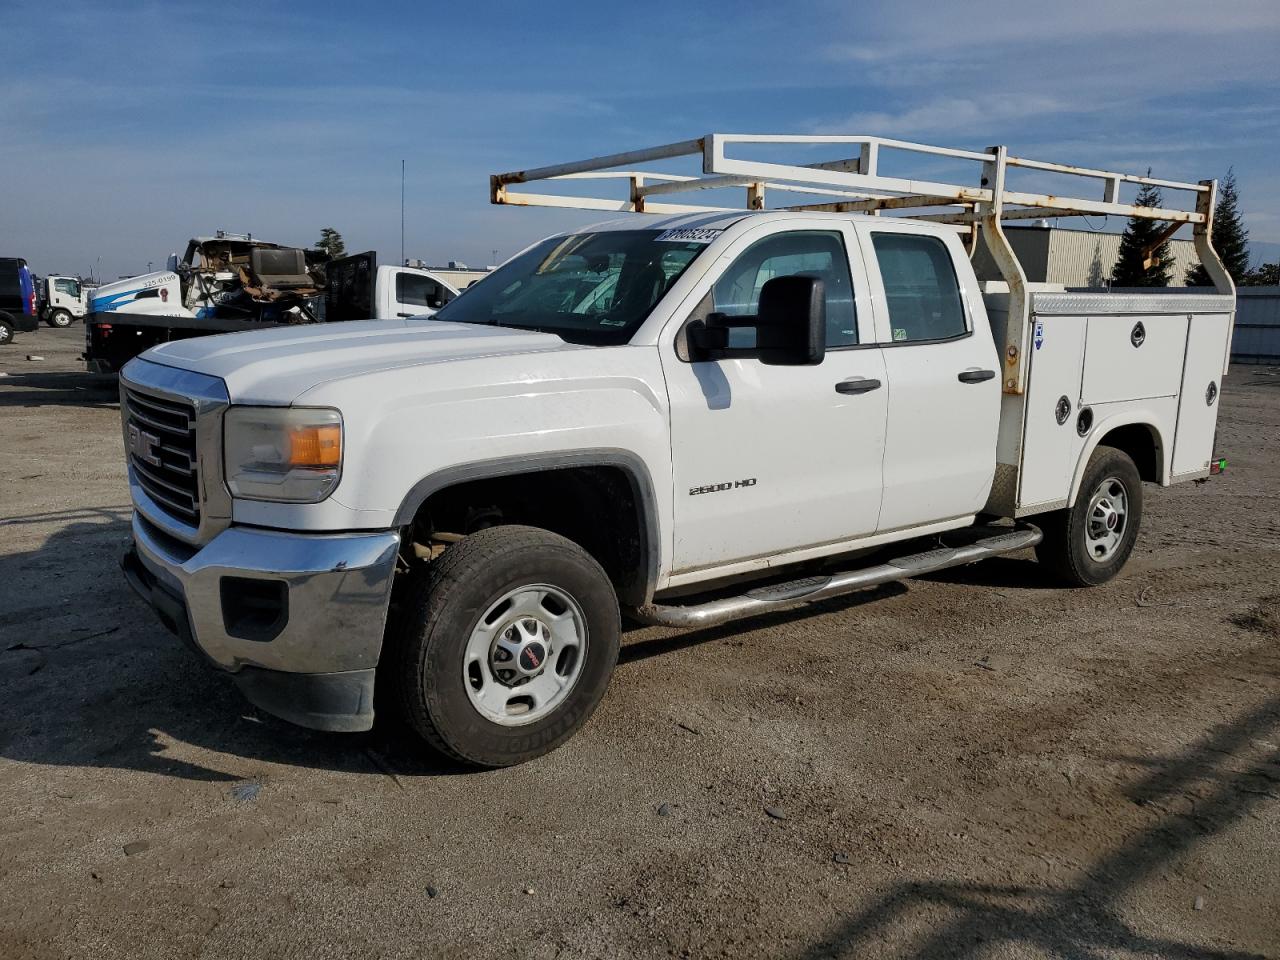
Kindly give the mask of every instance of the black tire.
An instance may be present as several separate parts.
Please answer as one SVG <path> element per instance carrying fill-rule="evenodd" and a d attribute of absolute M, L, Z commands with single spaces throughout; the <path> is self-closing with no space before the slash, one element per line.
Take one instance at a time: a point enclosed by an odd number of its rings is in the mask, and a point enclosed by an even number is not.
<path fill-rule="evenodd" d="M 437 750 L 470 766 L 495 768 L 517 764 L 552 751 L 582 727 L 600 702 L 616 664 L 620 637 L 620 613 L 612 584 L 601 566 L 577 544 L 543 529 L 512 525 L 483 529 L 449 548 L 439 559 L 410 573 L 396 621 L 390 627 L 382 667 L 392 675 L 385 677 L 405 721 Z M 581 610 L 587 628 L 586 652 L 575 682 L 562 702 L 547 716 L 519 726 L 505 726 L 486 717 L 472 703 L 464 673 L 466 647 L 482 616 L 512 589 L 542 583 L 568 594 Z"/>
<path fill-rule="evenodd" d="M 1107 446 L 1098 446 L 1090 458 L 1074 506 L 1032 519 L 1042 530 L 1044 538 L 1036 548 L 1036 558 L 1066 584 L 1077 586 L 1096 586 L 1112 580 L 1125 565 L 1134 547 L 1140 528 L 1143 508 L 1142 481 L 1133 460 L 1121 450 Z M 1108 549 L 1091 536 L 1091 517 L 1097 495 L 1114 501 L 1116 486 L 1101 490 L 1103 483 L 1118 484 L 1125 498 L 1124 515 L 1111 530 L 1119 536 L 1118 542 Z M 1097 519 L 1092 528 L 1095 533 L 1107 528 L 1105 519 Z M 1098 518 L 1103 518 L 1111 511 L 1098 509 Z"/>
<path fill-rule="evenodd" d="M 51 312 L 46 321 L 49 326 L 57 328 L 66 328 L 72 325 L 73 319 L 69 311 L 58 309 Z"/>
<path fill-rule="evenodd" d="M 6 345 L 12 342 L 14 335 L 14 327 L 7 319 L 0 319 L 0 345 Z"/>

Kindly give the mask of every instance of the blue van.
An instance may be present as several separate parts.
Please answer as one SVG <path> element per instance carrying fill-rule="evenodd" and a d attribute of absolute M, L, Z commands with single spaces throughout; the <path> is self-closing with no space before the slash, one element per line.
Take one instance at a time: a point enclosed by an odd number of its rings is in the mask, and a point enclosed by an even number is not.
<path fill-rule="evenodd" d="M 16 332 L 34 332 L 38 327 L 38 315 L 36 297 L 35 279 L 24 258 L 0 258 L 0 345 L 11 343 Z"/>

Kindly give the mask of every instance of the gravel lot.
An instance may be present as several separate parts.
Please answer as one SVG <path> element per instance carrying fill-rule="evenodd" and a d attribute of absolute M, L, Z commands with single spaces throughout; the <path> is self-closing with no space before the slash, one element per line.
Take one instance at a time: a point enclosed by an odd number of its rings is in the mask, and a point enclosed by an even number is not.
<path fill-rule="evenodd" d="M 115 563 L 127 537 L 128 504 L 114 391 L 79 372 L 83 327 L 21 335 L 0 361 L 0 957 L 791 957 L 1280 957 L 1280 368 L 1236 367 L 1225 384 L 1219 446 L 1232 462 L 1224 479 L 1148 492 L 1145 532 L 1122 578 L 1098 590 L 1055 589 L 1027 556 L 1001 559 L 864 596 L 703 632 L 630 631 L 610 693 L 588 727 L 559 752 L 518 769 L 473 775 L 444 766 L 394 730 L 347 736 L 311 734 L 259 714 L 161 628 L 129 592 Z"/>

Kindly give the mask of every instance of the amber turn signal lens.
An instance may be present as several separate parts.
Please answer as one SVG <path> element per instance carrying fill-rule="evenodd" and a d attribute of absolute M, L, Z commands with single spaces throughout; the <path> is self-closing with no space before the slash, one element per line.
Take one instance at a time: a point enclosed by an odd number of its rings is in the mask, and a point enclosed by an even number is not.
<path fill-rule="evenodd" d="M 289 430 L 289 464 L 293 466 L 320 468 L 337 468 L 341 463 L 342 429 L 336 423 L 315 426 L 297 427 Z"/>

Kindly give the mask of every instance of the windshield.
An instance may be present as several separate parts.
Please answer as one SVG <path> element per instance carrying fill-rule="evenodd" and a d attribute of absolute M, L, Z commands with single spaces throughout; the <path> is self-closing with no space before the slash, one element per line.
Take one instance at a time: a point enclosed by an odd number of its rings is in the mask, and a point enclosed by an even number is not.
<path fill-rule="evenodd" d="M 625 344 L 676 279 L 707 244 L 680 240 L 660 240 L 664 234 L 656 229 L 575 234 L 548 239 L 511 261 L 441 309 L 434 317 L 438 320 L 503 326 L 554 333 L 571 342 L 596 345 Z"/>

